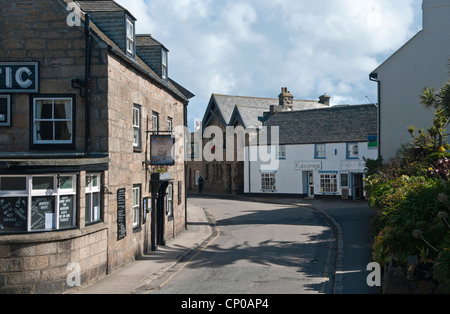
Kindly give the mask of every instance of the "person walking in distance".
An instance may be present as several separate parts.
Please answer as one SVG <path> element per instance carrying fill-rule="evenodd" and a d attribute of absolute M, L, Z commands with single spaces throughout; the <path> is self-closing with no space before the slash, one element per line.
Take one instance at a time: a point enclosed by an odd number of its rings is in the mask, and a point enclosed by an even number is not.
<path fill-rule="evenodd" d="M 204 189 L 205 182 L 202 176 L 200 176 L 198 180 L 198 187 L 199 193 L 202 193 L 203 187 Z"/>

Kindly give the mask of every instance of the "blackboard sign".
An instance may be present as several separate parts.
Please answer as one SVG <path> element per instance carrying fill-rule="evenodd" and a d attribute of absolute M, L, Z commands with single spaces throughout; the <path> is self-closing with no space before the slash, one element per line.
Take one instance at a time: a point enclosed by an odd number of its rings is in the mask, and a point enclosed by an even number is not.
<path fill-rule="evenodd" d="M 42 196 L 38 197 L 32 197 L 31 220 L 31 230 L 50 230 L 55 229 L 55 197 L 49 196 Z"/>
<path fill-rule="evenodd" d="M 0 198 L 0 233 L 5 232 L 23 232 L 27 231 L 27 220 L 28 197 L 7 197 L 5 198 Z"/>
<path fill-rule="evenodd" d="M 118 236 L 118 240 L 120 240 L 126 237 L 126 192 L 125 188 L 122 188 L 117 190 L 117 216 Z"/>
<path fill-rule="evenodd" d="M 69 228 L 73 227 L 73 218 L 74 196 L 72 195 L 68 195 L 64 196 L 60 196 L 59 203 L 59 228 L 62 229 Z"/>

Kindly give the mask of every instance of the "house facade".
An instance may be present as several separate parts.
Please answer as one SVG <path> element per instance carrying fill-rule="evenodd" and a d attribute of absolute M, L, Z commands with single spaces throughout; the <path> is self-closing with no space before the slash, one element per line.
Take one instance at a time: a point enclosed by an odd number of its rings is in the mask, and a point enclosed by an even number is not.
<path fill-rule="evenodd" d="M 249 194 L 284 195 L 294 195 L 311 198 L 332 197 L 355 200 L 365 198 L 363 183 L 365 168 L 364 158 L 377 159 L 377 110 L 375 105 L 345 105 L 321 109 L 286 112 L 277 112 L 268 114 L 264 125 L 268 131 L 268 137 L 272 139 L 273 127 L 279 128 L 279 142 L 274 145 L 264 146 L 249 145 L 246 149 L 246 160 L 244 170 L 245 186 L 244 191 Z M 262 153 L 274 152 L 275 160 L 266 160 L 260 157 Z"/>
<path fill-rule="evenodd" d="M 379 130 L 380 155 L 386 160 L 394 156 L 402 144 L 411 143 L 411 137 L 407 130 L 412 125 L 418 129 L 422 128 L 426 129 L 431 126 L 433 113 L 425 109 L 420 102 L 420 96 L 424 88 L 431 87 L 438 89 L 444 85 L 450 78 L 448 66 L 450 55 L 450 0 L 423 0 L 423 29 L 419 32 L 403 46 L 370 74 L 370 79 L 378 84 L 378 99 L 380 115 Z"/>
<path fill-rule="evenodd" d="M 269 98 L 212 94 L 203 118 L 201 127 L 192 135 L 192 141 L 196 148 L 193 151 L 192 159 L 187 164 L 187 180 L 188 192 L 197 193 L 197 180 L 201 175 L 205 181 L 204 193 L 221 194 L 244 194 L 244 154 L 238 155 L 239 148 L 243 153 L 244 143 L 238 148 L 238 139 L 230 140 L 227 136 L 227 127 L 234 129 L 239 127 L 246 131 L 255 130 L 263 125 L 264 113 L 272 110 L 287 111 L 329 107 L 331 97 L 324 95 L 317 100 L 298 100 L 289 92 L 287 88 L 283 87 L 278 98 Z M 219 155 L 211 161 L 204 157 L 205 152 Z M 210 127 L 218 127 L 214 135 L 204 133 Z M 227 150 L 232 150 L 233 158 L 227 158 Z M 248 145 L 248 132 L 245 141 Z"/>
<path fill-rule="evenodd" d="M 187 104 L 193 95 L 168 77 L 168 49 L 148 35 L 137 36 L 135 32 L 136 20 L 130 12 L 113 1 L 49 1 L 8 1 L 2 5 L 0 69 L 3 76 L 0 80 L 1 119 L 0 136 L 0 293 L 56 293 L 90 283 L 157 247 L 184 230 L 186 213 L 184 160 L 158 167 L 151 163 L 150 139 L 159 136 L 170 136 L 172 127 L 186 124 Z M 146 58 L 160 53 L 160 62 Z M 163 178 L 154 174 L 161 168 L 166 172 Z M 71 273 L 77 281 L 67 280 Z"/>

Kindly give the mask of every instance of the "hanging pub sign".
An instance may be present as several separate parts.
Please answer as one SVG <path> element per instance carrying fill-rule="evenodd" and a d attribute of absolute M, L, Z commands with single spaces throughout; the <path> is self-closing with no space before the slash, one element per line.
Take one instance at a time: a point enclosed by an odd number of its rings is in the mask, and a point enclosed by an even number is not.
<path fill-rule="evenodd" d="M 175 140 L 171 135 L 152 135 L 150 143 L 151 154 L 151 158 L 150 163 L 152 165 L 168 165 L 166 166 L 174 165 L 173 151 Z"/>
<path fill-rule="evenodd" d="M 0 93 L 39 93 L 39 83 L 38 62 L 0 62 Z"/>

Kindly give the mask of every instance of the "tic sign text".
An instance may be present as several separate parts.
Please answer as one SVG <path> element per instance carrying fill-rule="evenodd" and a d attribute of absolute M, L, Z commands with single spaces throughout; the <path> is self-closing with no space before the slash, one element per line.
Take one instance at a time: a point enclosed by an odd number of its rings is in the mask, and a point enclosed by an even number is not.
<path fill-rule="evenodd" d="M 0 62 L 0 93 L 38 93 L 39 89 L 38 82 L 39 75 L 38 70 L 38 62 Z"/>

